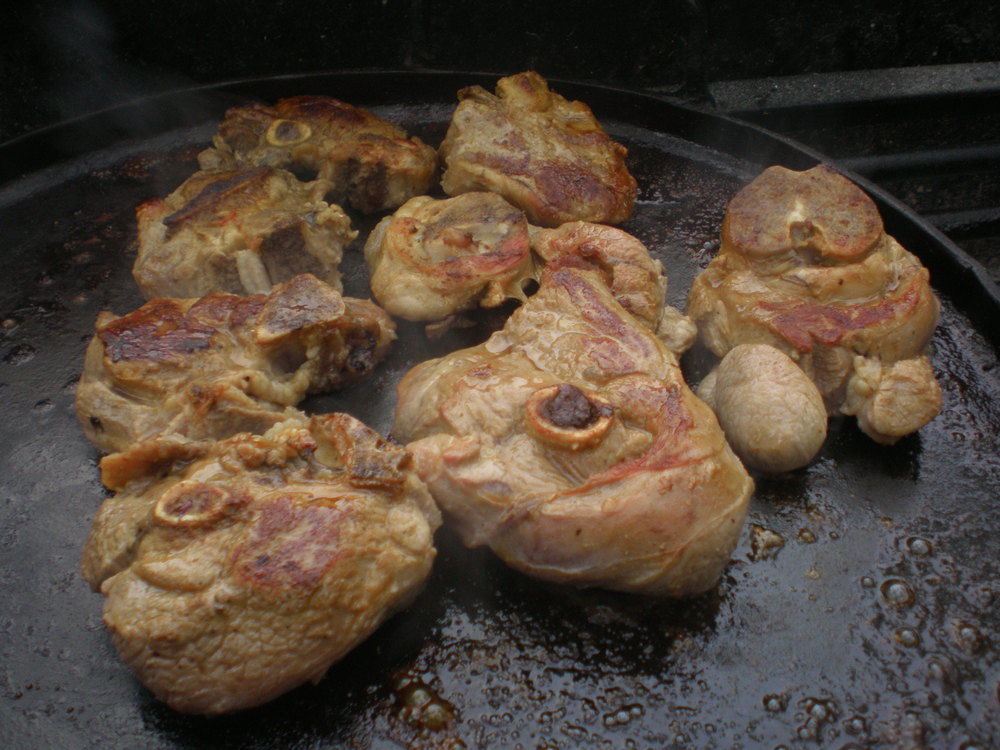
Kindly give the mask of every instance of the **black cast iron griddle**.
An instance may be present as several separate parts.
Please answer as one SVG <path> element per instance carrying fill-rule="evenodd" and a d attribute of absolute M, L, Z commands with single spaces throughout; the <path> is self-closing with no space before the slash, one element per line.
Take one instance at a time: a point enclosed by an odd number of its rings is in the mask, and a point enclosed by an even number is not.
<path fill-rule="evenodd" d="M 1000 388 L 996 367 L 998 297 L 974 264 L 906 209 L 867 183 L 893 235 L 928 264 L 944 306 L 933 359 L 944 391 L 944 411 L 930 426 L 890 448 L 875 445 L 847 419 L 834 419 L 821 456 L 808 469 L 759 481 L 747 525 L 718 591 L 687 601 L 662 601 L 548 585 L 511 572 L 484 550 L 465 550 L 447 529 L 438 534 L 439 558 L 424 595 L 331 670 L 319 685 L 302 687 L 259 709 L 213 720 L 177 714 L 151 698 L 119 660 L 101 624 L 101 597 L 88 591 L 77 568 L 90 521 L 103 498 L 94 450 L 84 439 L 73 414 L 73 390 L 94 318 L 101 308 L 127 312 L 142 303 L 132 278 L 135 205 L 171 190 L 195 169 L 194 154 L 207 142 L 226 106 L 250 97 L 266 100 L 303 93 L 328 94 L 371 108 L 436 145 L 442 138 L 458 88 L 478 82 L 492 88 L 494 78 L 480 74 L 324 74 L 243 82 L 158 97 L 34 134 L 0 148 L 0 254 L 0 326 L 0 746 L 10 748 L 606 747 L 994 747 L 1000 744 L 997 568 L 1000 521 Z M 768 163 L 806 169 L 819 156 L 744 124 L 629 92 L 557 82 L 556 90 L 589 103 L 614 136 L 627 144 L 640 191 L 636 214 L 625 226 L 667 264 L 671 302 L 682 307 L 693 275 L 714 254 L 723 209 L 736 190 Z M 484 339 L 510 312 L 484 314 L 478 326 L 429 345 L 415 326 L 401 326 L 402 340 L 368 383 L 306 403 L 312 411 L 346 410 L 384 433 L 390 428 L 395 383 L 415 362 Z M 345 261 L 347 294 L 368 295 L 360 245 L 375 219 L 354 218 L 362 234 Z M 706 357 L 695 352 L 684 359 L 692 382 L 704 371 Z"/>

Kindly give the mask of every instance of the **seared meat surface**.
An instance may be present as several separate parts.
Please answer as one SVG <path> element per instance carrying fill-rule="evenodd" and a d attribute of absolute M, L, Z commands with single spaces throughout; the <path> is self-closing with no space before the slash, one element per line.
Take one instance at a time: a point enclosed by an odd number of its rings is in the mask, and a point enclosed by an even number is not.
<path fill-rule="evenodd" d="M 103 619 L 122 658 L 157 697 L 180 711 L 212 715 L 259 705 L 307 681 L 320 679 L 328 668 L 416 596 L 429 573 L 435 554 L 431 538 L 441 519 L 424 485 L 413 473 L 405 449 L 388 444 L 355 419 L 340 413 L 282 422 L 260 437 L 244 434 L 210 445 L 200 454 L 134 461 L 126 484 L 103 504 L 94 522 L 83 556 L 83 576 L 106 596 Z"/>
<path fill-rule="evenodd" d="M 926 352 L 938 318 L 939 304 L 929 284 L 929 274 L 920 261 L 886 233 L 875 205 L 861 190 L 824 164 L 802 173 L 772 166 L 737 194 L 725 212 L 720 253 L 693 282 L 688 309 L 708 347 L 721 357 L 740 343 L 766 343 L 790 355 L 816 384 L 830 413 L 857 415 L 860 428 L 878 442 L 890 444 L 928 423 L 940 410 L 941 394 Z"/>
<path fill-rule="evenodd" d="M 712 412 L 685 385 L 676 358 L 658 336 L 623 307 L 607 285 L 605 271 L 571 255 L 551 262 L 542 274 L 539 290 L 484 344 L 417 365 L 400 382 L 393 435 L 408 442 L 417 470 L 467 546 L 489 545 L 506 563 L 528 574 L 558 582 L 659 595 L 691 595 L 714 586 L 738 538 L 753 483 L 729 447 Z"/>
<path fill-rule="evenodd" d="M 197 172 L 166 198 L 148 201 L 138 208 L 138 256 L 132 272 L 145 297 L 199 297 L 215 290 L 241 294 L 267 293 L 271 286 L 301 273 L 310 273 L 340 292 L 341 286 L 339 269 L 343 248 L 357 236 L 341 207 L 323 202 L 324 182 L 301 183 L 288 171 L 263 167 L 239 171 Z"/>
<path fill-rule="evenodd" d="M 275 287 L 270 294 L 244 297 L 217 292 L 198 299 L 156 299 L 122 318 L 106 311 L 99 316 L 77 390 L 76 409 L 87 437 L 103 451 L 120 451 L 138 441 L 158 435 L 177 435 L 196 440 L 224 438 L 241 431 L 261 432 L 290 415 L 289 409 L 310 393 L 335 388 L 365 376 L 384 355 L 395 335 L 392 321 L 384 311 L 368 301 L 341 297 L 336 291 L 306 273 Z"/>
<path fill-rule="evenodd" d="M 412 199 L 376 226 L 365 245 L 365 256 L 370 270 L 373 297 L 391 314 L 414 321 L 437 321 L 474 306 L 495 307 L 511 296 L 523 298 L 522 285 L 532 276 L 533 268 L 529 244 L 528 226 L 523 213 L 496 194 L 474 192 L 443 200 L 423 196 Z"/>
<path fill-rule="evenodd" d="M 213 140 L 213 147 L 199 155 L 199 163 L 204 170 L 230 170 L 262 166 L 286 168 L 296 173 L 308 172 L 328 182 L 339 203 L 343 199 L 359 210 L 368 213 L 397 207 L 413 196 L 429 192 L 437 165 L 435 151 L 415 137 L 408 137 L 405 131 L 365 110 L 332 98 L 320 96 L 297 96 L 280 100 L 272 107 L 257 103 L 229 109 Z"/>
<path fill-rule="evenodd" d="M 638 186 L 626 167 L 626 148 L 610 139 L 584 103 L 568 101 L 548 88 L 546 81 L 535 72 L 526 72 L 500 79 L 496 97 L 477 85 L 459 91 L 459 103 L 439 152 L 447 168 L 442 177 L 442 189 L 451 196 L 473 191 L 496 192 L 524 211 L 532 223 L 554 227 L 569 221 L 580 220 L 619 224 L 631 215 Z"/>

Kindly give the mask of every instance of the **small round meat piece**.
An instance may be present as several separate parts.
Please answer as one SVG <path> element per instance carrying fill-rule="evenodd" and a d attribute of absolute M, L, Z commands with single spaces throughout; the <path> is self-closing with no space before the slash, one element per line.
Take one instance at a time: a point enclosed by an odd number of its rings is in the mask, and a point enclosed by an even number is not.
<path fill-rule="evenodd" d="M 104 621 L 121 656 L 155 696 L 180 712 L 216 714 L 257 706 L 305 682 L 319 680 L 329 667 L 371 634 L 389 616 L 410 603 L 423 586 L 434 560 L 433 534 L 441 520 L 424 484 L 414 474 L 404 448 L 389 444 L 348 414 L 328 414 L 307 419 L 300 417 L 279 424 L 261 436 L 243 434 L 176 456 L 139 449 L 126 483 L 101 506 L 87 542 L 82 566 L 85 579 L 105 596 Z"/>
<path fill-rule="evenodd" d="M 340 203 L 342 199 L 361 212 L 370 213 L 397 207 L 410 198 L 427 192 L 433 183 L 437 162 L 435 151 L 416 137 L 408 137 L 404 130 L 363 109 L 329 97 L 308 95 L 281 99 L 272 107 L 257 103 L 229 109 L 213 140 L 213 147 L 199 154 L 199 165 L 206 170 L 228 170 L 262 166 L 283 167 L 298 174 L 306 172 L 325 181 Z"/>
<path fill-rule="evenodd" d="M 713 408 L 730 445 L 747 466 L 768 473 L 787 472 L 807 465 L 819 451 L 827 435 L 827 414 L 819 391 L 805 373 L 785 354 L 770 345 L 748 345 L 735 346 L 723 359 L 698 390 L 697 395 Z"/>
<path fill-rule="evenodd" d="M 439 153 L 447 168 L 442 178 L 442 188 L 450 195 L 484 190 L 498 193 L 525 212 L 532 223 L 553 227 L 569 221 L 580 220 L 604 223 L 621 223 L 631 215 L 638 185 L 626 167 L 626 148 L 610 139 L 584 103 L 568 101 L 550 90 L 545 80 L 535 72 L 526 72 L 499 79 L 496 97 L 477 85 L 459 91 L 459 103 Z"/>
<path fill-rule="evenodd" d="M 357 236 L 343 210 L 320 199 L 325 182 L 301 183 L 290 173 L 280 169 L 260 168 L 239 171 L 197 172 L 166 198 L 148 201 L 137 208 L 138 230 L 138 255 L 132 273 L 146 299 L 158 297 L 197 297 L 216 291 L 244 294 L 268 293 L 272 286 L 302 273 L 310 273 L 340 292 L 341 286 L 339 267 L 344 247 Z"/>
<path fill-rule="evenodd" d="M 533 269 L 527 223 L 523 213 L 496 194 L 476 192 L 442 200 L 422 196 L 411 199 L 392 216 L 382 220 L 371 233 L 365 247 L 365 257 L 371 272 L 372 295 L 389 313 L 413 321 L 436 321 L 475 306 L 495 307 L 511 297 L 523 298 L 522 285 L 531 277 Z"/>

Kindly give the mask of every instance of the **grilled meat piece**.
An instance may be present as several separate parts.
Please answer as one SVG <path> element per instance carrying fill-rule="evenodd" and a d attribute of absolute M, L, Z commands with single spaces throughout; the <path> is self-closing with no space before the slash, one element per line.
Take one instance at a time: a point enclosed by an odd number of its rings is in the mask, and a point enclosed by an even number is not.
<path fill-rule="evenodd" d="M 229 109 L 213 141 L 213 147 L 199 154 L 199 163 L 204 170 L 229 170 L 261 166 L 284 167 L 298 174 L 306 170 L 328 182 L 339 204 L 341 195 L 358 210 L 368 213 L 397 207 L 413 196 L 426 193 L 432 185 L 436 167 L 435 151 L 415 137 L 408 137 L 405 131 L 365 110 L 332 98 L 320 96 L 298 96 L 280 100 L 272 107 L 257 103 Z"/>
<path fill-rule="evenodd" d="M 237 171 L 196 173 L 165 199 L 151 200 L 137 208 L 138 230 L 138 256 L 132 273 L 147 300 L 156 297 L 196 297 L 216 291 L 244 294 L 267 293 L 271 286 L 301 273 L 310 273 L 340 292 L 341 288 L 339 269 L 343 248 L 357 236 L 341 207 L 320 200 L 325 182 L 301 183 L 288 171 L 264 167 Z"/>
<path fill-rule="evenodd" d="M 106 311 L 99 316 L 76 393 L 77 412 L 87 437 L 103 451 L 117 451 L 158 434 L 176 434 L 192 439 L 219 439 L 242 431 L 261 432 L 293 413 L 289 409 L 310 393 L 336 388 L 367 375 L 384 354 L 395 336 L 393 323 L 386 313 L 368 301 L 346 298 L 307 273 L 275 287 L 271 294 L 243 297 L 217 292 L 198 299 L 157 299 L 120 318 Z"/>
<path fill-rule="evenodd" d="M 754 484 L 728 446 L 713 414 L 685 385 L 677 361 L 664 342 L 628 312 L 607 287 L 603 271 L 575 256 L 553 261 L 543 272 L 539 290 L 484 344 L 419 364 L 399 384 L 393 435 L 408 442 L 417 470 L 467 546 L 489 545 L 506 563 L 528 574 L 558 582 L 659 595 L 691 595 L 714 586 L 737 540 Z"/>
<path fill-rule="evenodd" d="M 435 556 L 431 538 L 441 519 L 423 483 L 416 477 L 403 448 L 389 444 L 349 415 L 333 414 L 281 422 L 262 436 L 243 434 L 211 445 L 200 455 L 135 460 L 129 483 L 103 504 L 94 522 L 83 556 L 83 576 L 106 596 L 103 619 L 122 658 L 153 693 L 178 711 L 214 715 L 259 705 L 307 681 L 320 679 L 330 666 L 367 637 L 391 614 L 409 604 L 424 584 Z"/>
<path fill-rule="evenodd" d="M 525 212 L 533 224 L 556 226 L 569 221 L 580 220 L 619 224 L 631 215 L 638 186 L 626 167 L 626 148 L 610 139 L 584 103 L 572 102 L 549 90 L 546 81 L 535 72 L 525 72 L 498 80 L 496 97 L 477 85 L 459 91 L 459 103 L 439 152 L 446 166 L 441 187 L 450 195 L 483 190 L 498 193 Z"/>
<path fill-rule="evenodd" d="M 693 282 L 688 309 L 709 349 L 721 357 L 740 343 L 767 343 L 790 355 L 816 384 L 830 413 L 857 415 L 861 429 L 878 442 L 890 444 L 928 423 L 940 410 L 941 395 L 928 358 L 928 345 L 938 319 L 939 303 L 929 285 L 929 275 L 918 259 L 885 233 L 877 208 L 864 192 L 824 164 L 802 173 L 772 166 L 737 194 L 724 217 L 720 253 Z"/>
<path fill-rule="evenodd" d="M 533 266 L 530 252 L 528 227 L 523 213 L 497 195 L 489 193 L 469 193 L 439 201 L 426 196 L 413 198 L 375 227 L 365 246 L 365 257 L 371 272 L 372 295 L 389 313 L 413 321 L 437 321 L 474 306 L 495 307 L 511 296 L 523 298 L 522 285 L 532 276 Z"/>

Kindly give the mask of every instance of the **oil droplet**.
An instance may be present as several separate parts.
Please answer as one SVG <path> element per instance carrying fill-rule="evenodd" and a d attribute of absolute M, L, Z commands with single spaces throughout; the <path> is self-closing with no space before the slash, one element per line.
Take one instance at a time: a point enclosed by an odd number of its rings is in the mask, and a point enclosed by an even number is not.
<path fill-rule="evenodd" d="M 930 677 L 935 680 L 941 682 L 946 683 L 950 682 L 952 669 L 950 662 L 946 659 L 942 657 L 937 657 L 930 659 L 927 665 L 927 670 Z"/>
<path fill-rule="evenodd" d="M 16 319 L 10 318 L 5 318 L 0 325 L 5 330 L 10 330 L 18 326 L 18 322 Z"/>
<path fill-rule="evenodd" d="M 771 558 L 775 556 L 783 546 L 785 542 L 784 538 L 775 532 L 755 524 L 752 527 L 751 551 L 750 560 L 755 561 Z"/>
<path fill-rule="evenodd" d="M 906 540 L 906 546 L 910 553 L 919 556 L 929 556 L 932 552 L 932 546 L 928 540 L 918 537 L 911 537 Z"/>
<path fill-rule="evenodd" d="M 859 736 L 866 733 L 867 728 L 864 718 L 857 716 L 852 716 L 847 721 L 845 725 L 845 731 L 849 734 L 855 736 Z"/>
<path fill-rule="evenodd" d="M 897 607 L 908 607 L 913 604 L 915 597 L 912 589 L 906 581 L 899 579 L 888 579 L 881 585 L 881 593 L 884 600 L 887 604 Z"/>
<path fill-rule="evenodd" d="M 894 635 L 895 640 L 901 645 L 908 647 L 914 647 L 920 644 L 919 634 L 914 629 L 903 627 L 895 630 Z"/>
<path fill-rule="evenodd" d="M 815 568 L 811 568 L 805 573 L 805 577 L 812 580 L 816 580 L 820 578 L 820 573 Z"/>
<path fill-rule="evenodd" d="M 966 652 L 970 654 L 973 654 L 980 650 L 983 640 L 982 636 L 976 627 L 970 623 L 962 621 L 954 623 L 953 636 L 956 644 Z"/>
<path fill-rule="evenodd" d="M 763 701 L 763 705 L 766 711 L 770 713 L 778 713 L 785 710 L 787 703 L 787 699 L 785 695 L 772 694 L 764 696 Z"/>
<path fill-rule="evenodd" d="M 860 581 L 863 588 L 870 589 L 875 587 L 876 583 L 873 577 L 868 576 L 864 576 Z"/>
<path fill-rule="evenodd" d="M 807 544 L 811 544 L 817 542 L 817 538 L 815 534 L 809 529 L 804 529 L 798 530 L 798 540 L 802 543 Z"/>
<path fill-rule="evenodd" d="M 419 677 L 406 672 L 400 672 L 393 677 L 391 684 L 399 709 L 398 714 L 400 718 L 412 724 L 433 731 L 441 730 L 453 722 L 457 713 L 453 705 L 439 696 Z"/>

